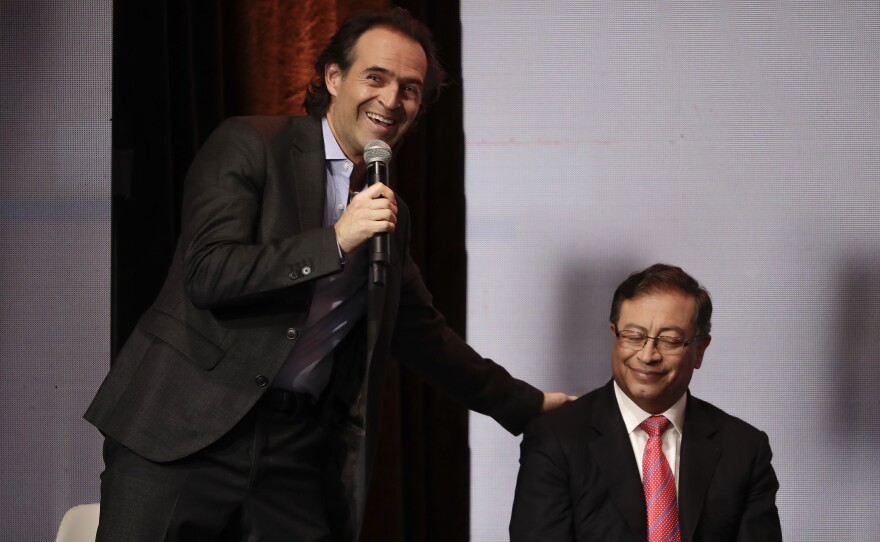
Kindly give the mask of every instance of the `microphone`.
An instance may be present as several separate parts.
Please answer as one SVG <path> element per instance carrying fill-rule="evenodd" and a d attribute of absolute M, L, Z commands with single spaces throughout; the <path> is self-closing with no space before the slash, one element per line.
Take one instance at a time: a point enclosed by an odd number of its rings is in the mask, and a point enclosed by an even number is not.
<path fill-rule="evenodd" d="M 378 182 L 388 185 L 388 164 L 391 159 L 392 153 L 388 144 L 380 140 L 372 140 L 365 146 L 363 155 L 367 167 L 366 182 L 369 187 Z M 384 285 L 386 281 L 387 268 L 390 260 L 390 242 L 388 232 L 374 234 L 369 243 L 370 280 L 376 285 Z"/>

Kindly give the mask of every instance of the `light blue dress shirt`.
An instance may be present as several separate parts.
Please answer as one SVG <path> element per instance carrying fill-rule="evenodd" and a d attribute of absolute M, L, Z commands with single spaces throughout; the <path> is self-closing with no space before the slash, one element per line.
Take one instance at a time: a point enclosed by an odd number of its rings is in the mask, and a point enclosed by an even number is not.
<path fill-rule="evenodd" d="M 284 364 L 273 382 L 273 386 L 312 395 L 316 399 L 329 381 L 333 362 L 333 351 L 365 313 L 367 270 L 364 246 L 347 255 L 342 272 L 317 279 L 315 290 L 307 322 L 300 332 L 298 341 L 290 357 Z M 324 227 L 332 227 L 341 217 L 349 202 L 350 176 L 353 166 L 339 146 L 325 117 L 322 122 L 326 164 L 326 201 L 324 213 Z"/>

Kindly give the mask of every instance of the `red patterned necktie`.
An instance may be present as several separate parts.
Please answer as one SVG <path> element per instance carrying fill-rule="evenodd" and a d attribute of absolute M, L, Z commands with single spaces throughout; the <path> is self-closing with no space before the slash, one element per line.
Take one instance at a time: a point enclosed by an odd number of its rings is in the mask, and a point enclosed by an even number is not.
<path fill-rule="evenodd" d="M 642 469 L 643 477 L 643 486 L 647 506 L 648 542 L 681 542 L 675 482 L 672 471 L 662 450 L 662 434 L 671 423 L 665 416 L 652 416 L 641 423 L 639 427 L 647 433 L 649 437 L 644 453 Z"/>

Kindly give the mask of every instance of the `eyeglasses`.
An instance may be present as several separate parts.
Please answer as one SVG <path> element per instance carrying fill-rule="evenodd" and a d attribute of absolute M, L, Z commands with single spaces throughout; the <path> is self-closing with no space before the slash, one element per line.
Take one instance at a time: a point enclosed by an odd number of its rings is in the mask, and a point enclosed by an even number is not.
<path fill-rule="evenodd" d="M 701 337 L 699 334 L 688 340 L 672 336 L 663 336 L 651 337 L 641 332 L 630 330 L 615 330 L 615 333 L 622 347 L 635 351 L 639 351 L 644 348 L 650 338 L 654 341 L 654 348 L 661 353 L 668 354 L 674 354 L 679 353 L 686 347 Z"/>

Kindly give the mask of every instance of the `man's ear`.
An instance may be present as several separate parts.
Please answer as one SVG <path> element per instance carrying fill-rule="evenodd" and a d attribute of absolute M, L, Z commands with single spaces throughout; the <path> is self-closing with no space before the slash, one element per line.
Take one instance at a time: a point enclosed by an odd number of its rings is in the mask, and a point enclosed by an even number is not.
<path fill-rule="evenodd" d="M 705 350 L 709 345 L 712 339 L 711 335 L 707 335 L 701 338 L 694 346 L 698 347 L 697 357 L 695 363 L 695 368 L 699 369 L 701 366 Z"/>
<path fill-rule="evenodd" d="M 325 71 L 324 75 L 325 79 L 325 84 L 331 96 L 336 97 L 338 92 L 338 86 L 343 76 L 342 71 L 338 64 L 333 63 L 325 66 Z"/>

